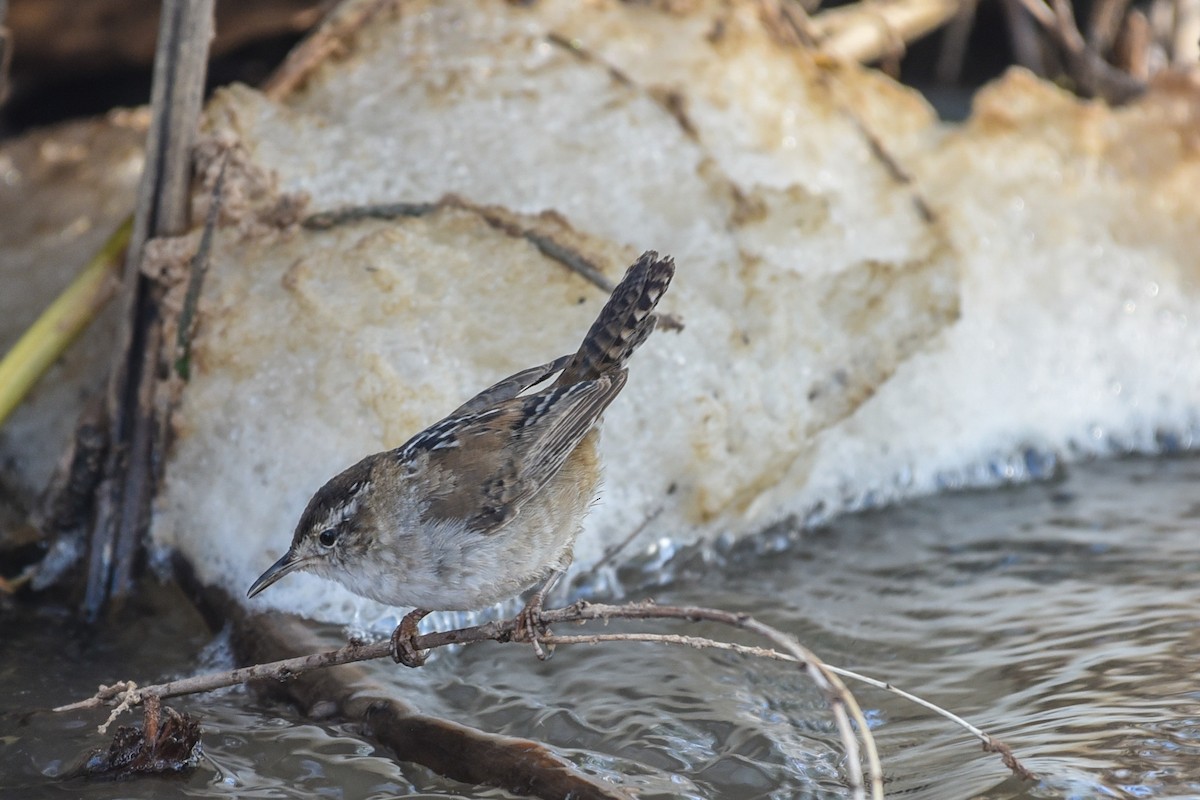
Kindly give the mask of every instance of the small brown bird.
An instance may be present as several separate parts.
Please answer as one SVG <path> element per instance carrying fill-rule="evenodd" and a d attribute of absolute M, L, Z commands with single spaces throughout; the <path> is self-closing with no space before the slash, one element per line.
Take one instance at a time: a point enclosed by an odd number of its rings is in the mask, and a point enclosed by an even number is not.
<path fill-rule="evenodd" d="M 421 617 L 433 610 L 472 610 L 507 599 L 544 580 L 525 612 L 529 624 L 534 624 L 545 594 L 571 563 L 574 543 L 598 485 L 597 422 L 627 381 L 626 361 L 656 327 L 653 311 L 675 273 L 673 260 L 648 250 L 628 270 L 574 354 L 514 374 L 487 389 L 398 448 L 364 458 L 326 483 L 306 505 L 287 552 L 255 581 L 247 593 L 251 598 L 289 573 L 304 569 L 339 582 L 355 593 L 391 605 L 415 607 L 392 636 L 396 660 L 417 667 L 425 657 L 411 645 Z M 521 394 L 557 374 L 558 378 L 544 389 Z"/>

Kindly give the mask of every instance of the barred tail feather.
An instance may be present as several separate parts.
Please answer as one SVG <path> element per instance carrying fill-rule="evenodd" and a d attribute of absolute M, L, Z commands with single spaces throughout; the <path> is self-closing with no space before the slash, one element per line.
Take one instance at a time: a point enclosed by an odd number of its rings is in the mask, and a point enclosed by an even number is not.
<path fill-rule="evenodd" d="M 591 380 L 622 367 L 635 350 L 641 345 L 654 329 L 656 318 L 652 313 L 659 300 L 666 291 L 674 274 L 674 262 L 670 256 L 660 259 L 656 251 L 647 251 L 630 267 L 585 337 L 579 349 L 565 368 L 557 381 L 558 385 L 567 385 L 586 380 Z"/>

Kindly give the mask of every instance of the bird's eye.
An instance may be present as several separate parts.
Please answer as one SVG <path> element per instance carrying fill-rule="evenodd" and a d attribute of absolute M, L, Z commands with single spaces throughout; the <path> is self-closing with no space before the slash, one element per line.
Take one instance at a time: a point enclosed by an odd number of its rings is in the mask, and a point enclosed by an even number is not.
<path fill-rule="evenodd" d="M 335 543 L 338 537 L 339 533 L 336 528 L 328 528 L 322 531 L 321 531 L 318 537 L 320 544 L 325 547 L 332 547 Z"/>

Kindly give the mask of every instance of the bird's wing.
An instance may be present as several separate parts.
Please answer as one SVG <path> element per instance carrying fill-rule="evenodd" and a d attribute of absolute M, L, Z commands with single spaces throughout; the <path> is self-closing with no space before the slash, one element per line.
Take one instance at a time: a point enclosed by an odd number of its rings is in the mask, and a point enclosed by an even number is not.
<path fill-rule="evenodd" d="M 491 408 L 502 401 L 514 398 L 527 389 L 549 378 L 562 370 L 573 357 L 569 354 L 542 365 L 520 371 L 500 381 L 484 390 L 451 413 L 448 418 L 465 416 Z"/>
<path fill-rule="evenodd" d="M 623 369 L 564 387 L 553 386 L 526 397 L 510 397 L 486 409 L 444 419 L 404 447 L 424 449 L 427 454 L 426 474 L 430 485 L 438 487 L 426 511 L 426 521 L 458 519 L 482 533 L 496 533 L 520 513 L 521 507 L 553 478 L 624 385 L 627 373 Z"/>

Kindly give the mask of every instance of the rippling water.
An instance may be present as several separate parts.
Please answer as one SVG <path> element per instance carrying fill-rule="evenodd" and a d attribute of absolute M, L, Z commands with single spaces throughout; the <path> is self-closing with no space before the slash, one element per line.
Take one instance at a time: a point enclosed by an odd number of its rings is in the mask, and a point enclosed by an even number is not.
<path fill-rule="evenodd" d="M 951 495 L 838 521 L 821 531 L 783 534 L 713 552 L 680 554 L 670 579 L 638 592 L 664 603 L 693 603 L 745 611 L 793 633 L 828 661 L 894 682 L 950 709 L 1006 741 L 1044 779 L 1022 784 L 959 730 L 896 697 L 852 684 L 880 745 L 890 798 L 1000 798 L 1200 797 L 1200 460 L 1117 460 L 1077 467 L 1062 481 L 999 491 Z M 388 670 L 404 694 L 425 710 L 491 730 L 545 741 L 585 769 L 637 790 L 640 797 L 772 798 L 844 796 L 836 737 L 821 698 L 794 668 L 727 655 L 642 644 L 563 648 L 543 665 L 525 647 L 483 645 L 437 656 L 420 672 Z M 2 617 L 0 683 L 6 700 L 0 722 L 0 797 L 88 797 L 508 797 L 503 791 L 466 788 L 409 765 L 397 765 L 344 727 L 314 724 L 238 690 L 175 704 L 203 717 L 205 758 L 189 776 L 116 783 L 86 783 L 56 779 L 81 752 L 102 742 L 94 733 L 95 716 L 23 718 L 16 712 L 89 694 L 97 683 L 131 675 L 155 679 L 188 671 L 209 638 L 188 610 L 161 610 L 136 631 L 110 631 L 88 639 L 55 611 L 23 612 Z M 713 625 L 689 632 L 729 637 Z M 50 635 L 66 638 L 66 649 L 57 649 Z"/>

